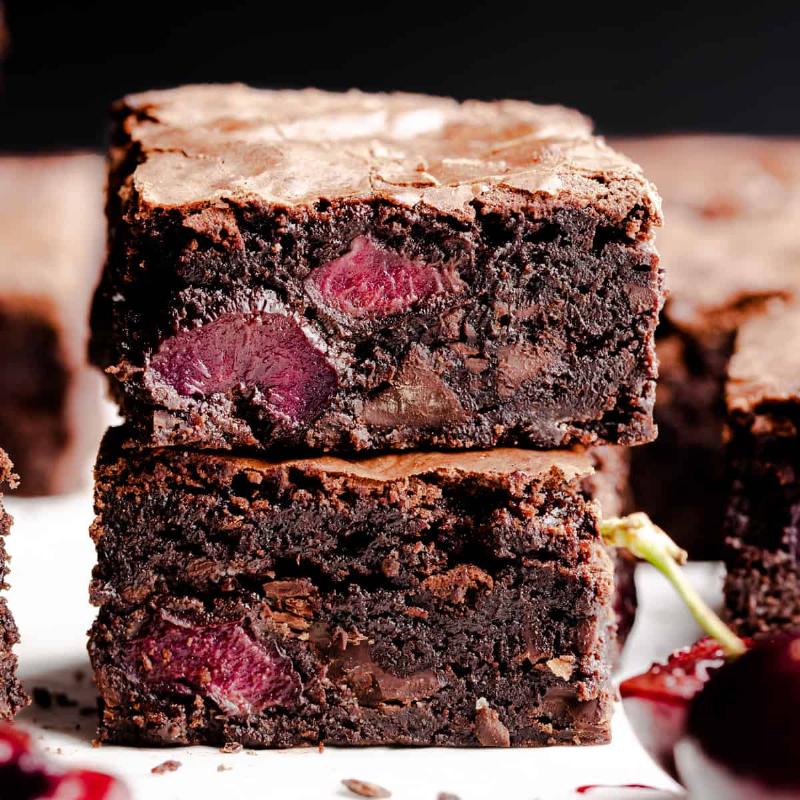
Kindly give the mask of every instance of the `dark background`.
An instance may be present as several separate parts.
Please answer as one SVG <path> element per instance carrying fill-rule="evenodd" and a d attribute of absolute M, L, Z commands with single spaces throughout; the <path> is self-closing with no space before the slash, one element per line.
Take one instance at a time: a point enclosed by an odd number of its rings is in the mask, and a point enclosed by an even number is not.
<path fill-rule="evenodd" d="M 169 1 L 41 2 L 37 0 L 6 0 L 13 48 L 5 69 L 5 93 L 0 99 L 0 147 L 25 148 L 102 144 L 109 100 L 126 92 L 184 82 L 242 80 L 256 85 L 409 90 L 485 98 L 505 96 L 575 105 L 594 117 L 603 133 L 700 130 L 800 133 L 800 105 L 797 92 L 800 61 L 800 4 L 741 4 L 673 3 L 667 8 L 606 2 L 582 9 L 587 4 L 474 2 L 317 3 L 228 0 L 208 4 Z"/>

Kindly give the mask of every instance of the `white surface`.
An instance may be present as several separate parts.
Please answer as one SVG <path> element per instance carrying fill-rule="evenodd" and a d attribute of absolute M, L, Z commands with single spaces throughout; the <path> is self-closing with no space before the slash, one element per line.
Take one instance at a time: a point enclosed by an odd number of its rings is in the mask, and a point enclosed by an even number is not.
<path fill-rule="evenodd" d="M 22 678 L 29 692 L 36 686 L 62 692 L 79 701 L 79 707 L 25 710 L 19 718 L 56 760 L 110 771 L 126 780 L 136 800 L 223 798 L 227 800 L 324 800 L 354 796 L 340 786 L 344 777 L 374 782 L 391 790 L 394 800 L 435 800 L 440 792 L 454 793 L 462 800 L 566 800 L 570 798 L 659 798 L 673 795 L 662 792 L 600 792 L 577 796 L 573 791 L 582 784 L 641 784 L 666 789 L 675 787 L 641 750 L 618 705 L 612 744 L 600 747 L 499 750 L 395 749 L 301 749 L 290 751 L 246 751 L 227 756 L 212 748 L 183 748 L 170 750 L 92 747 L 95 719 L 79 709 L 95 703 L 84 639 L 94 613 L 88 602 L 88 584 L 94 553 L 88 530 L 92 514 L 88 493 L 51 500 L 6 499 L 6 506 L 16 519 L 8 544 L 13 560 L 9 600 L 24 640 L 18 649 Z M 622 674 L 639 671 L 672 649 L 697 639 L 697 628 L 664 580 L 648 567 L 640 567 L 637 578 L 640 591 L 640 614 L 626 653 Z M 721 580 L 717 566 L 697 564 L 689 566 L 691 577 L 708 598 L 716 601 Z M 175 772 L 155 775 L 150 770 L 167 759 L 179 760 L 183 766 Z"/>

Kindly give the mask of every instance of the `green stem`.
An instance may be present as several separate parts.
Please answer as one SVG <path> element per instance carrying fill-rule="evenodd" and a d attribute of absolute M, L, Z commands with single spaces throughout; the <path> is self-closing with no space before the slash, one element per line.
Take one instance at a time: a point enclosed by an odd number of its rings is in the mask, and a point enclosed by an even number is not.
<path fill-rule="evenodd" d="M 702 599 L 688 581 L 679 566 L 687 561 L 687 553 L 675 544 L 666 533 L 652 522 L 646 514 L 639 512 L 620 518 L 613 518 L 602 521 L 600 525 L 601 536 L 607 545 L 626 548 L 635 556 L 648 562 L 662 573 L 671 583 L 684 601 L 696 621 L 707 634 L 717 640 L 729 658 L 734 658 L 745 652 L 746 646 Z"/>

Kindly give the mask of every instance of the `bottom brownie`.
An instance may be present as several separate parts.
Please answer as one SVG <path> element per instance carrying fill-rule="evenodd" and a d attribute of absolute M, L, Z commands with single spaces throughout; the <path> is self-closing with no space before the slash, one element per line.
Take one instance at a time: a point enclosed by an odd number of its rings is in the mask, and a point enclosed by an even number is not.
<path fill-rule="evenodd" d="M 139 744 L 221 744 L 233 740 L 252 747 L 281 747 L 299 744 L 368 745 L 376 744 L 490 746 L 608 742 L 613 696 L 608 665 L 616 647 L 612 563 L 598 536 L 599 505 L 586 487 L 593 470 L 591 455 L 510 450 L 452 454 L 415 453 L 354 461 L 326 458 L 277 463 L 181 450 L 121 451 L 113 433 L 104 442 L 96 472 L 96 519 L 92 530 L 99 554 L 91 595 L 101 610 L 91 633 L 90 652 L 104 707 L 99 735 L 106 741 Z"/>
<path fill-rule="evenodd" d="M 743 634 L 756 634 L 777 628 L 800 626 L 800 349 L 794 344 L 800 340 L 800 307 L 777 305 L 764 316 L 747 322 L 739 333 L 730 367 L 727 391 L 729 437 L 727 445 L 730 477 L 730 499 L 725 522 L 727 576 L 725 586 L 726 604 L 730 619 Z"/>
<path fill-rule="evenodd" d="M 17 678 L 17 661 L 12 649 L 18 641 L 17 628 L 4 600 L 0 597 L 0 720 L 10 719 L 23 706 L 27 703 L 27 699 Z M 5 579 L 7 572 L 7 558 L 3 542 L 10 529 L 12 520 L 4 510 L 0 501 L 0 589 L 6 588 Z M 0 449 L 0 487 L 4 484 L 15 485 L 16 479 L 12 471 L 12 465 L 4 452 Z"/>

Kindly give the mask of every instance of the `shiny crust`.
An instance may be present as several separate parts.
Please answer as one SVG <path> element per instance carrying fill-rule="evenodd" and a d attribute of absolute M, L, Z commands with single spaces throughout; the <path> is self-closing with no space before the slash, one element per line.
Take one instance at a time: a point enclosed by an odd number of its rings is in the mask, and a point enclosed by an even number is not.
<path fill-rule="evenodd" d="M 650 223 L 660 223 L 659 197 L 636 165 L 591 134 L 591 123 L 576 111 L 558 106 L 539 106 L 518 101 L 478 102 L 404 94 L 329 93 L 316 90 L 288 91 L 259 90 L 242 85 L 197 85 L 127 96 L 115 106 L 126 133 L 139 149 L 139 162 L 121 195 L 136 194 L 140 206 L 167 208 L 198 204 L 259 202 L 269 206 L 298 209 L 331 200 L 384 200 L 411 207 L 419 204 L 456 217 L 474 218 L 476 203 L 485 208 L 539 210 L 570 204 L 579 208 L 591 205 L 614 222 L 624 220 L 635 206 L 645 206 Z M 111 158 L 125 158 L 125 152 L 116 152 Z"/>

